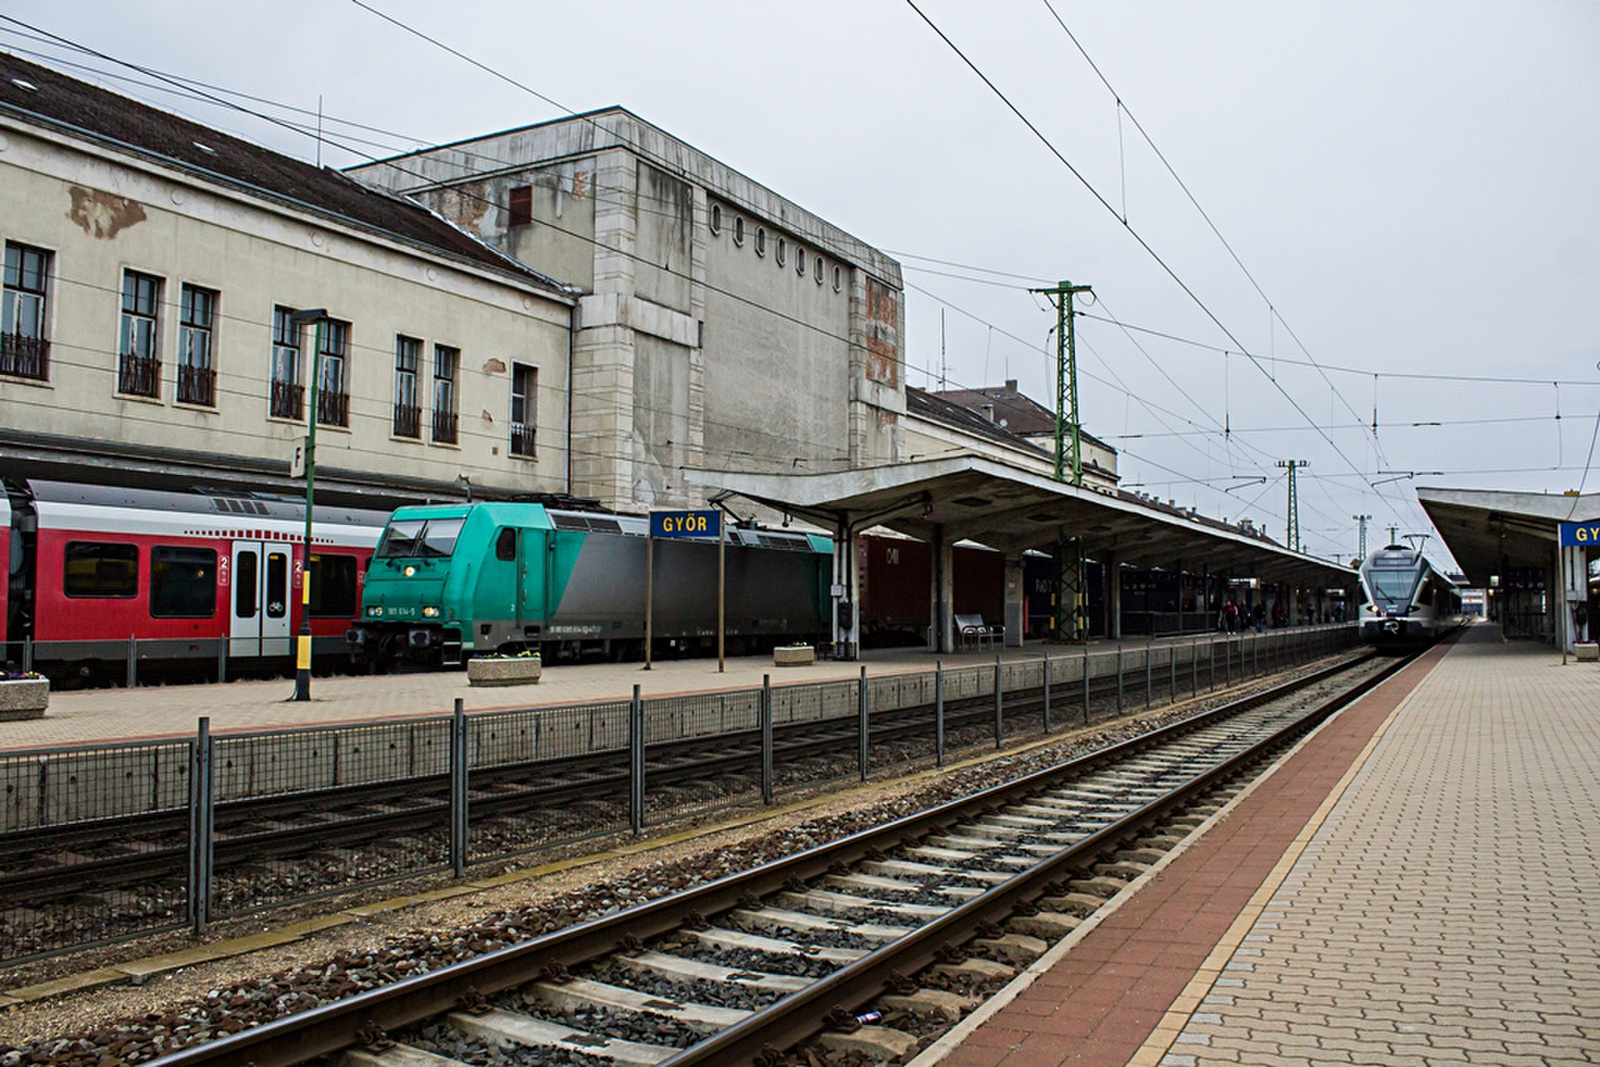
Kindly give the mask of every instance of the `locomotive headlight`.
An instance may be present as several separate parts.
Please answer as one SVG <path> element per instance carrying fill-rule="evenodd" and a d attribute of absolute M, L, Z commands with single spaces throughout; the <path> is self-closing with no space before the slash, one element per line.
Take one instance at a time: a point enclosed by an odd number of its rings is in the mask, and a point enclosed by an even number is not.
<path fill-rule="evenodd" d="M 422 616 L 428 618 L 437 618 L 441 612 L 437 606 L 424 606 L 422 609 Z"/>
<path fill-rule="evenodd" d="M 403 570 L 404 577 L 411 577 L 415 575 L 416 571 L 416 567 L 413 565 L 406 565 Z"/>
<path fill-rule="evenodd" d="M 383 606 L 374 605 L 367 608 L 366 613 L 368 617 L 381 617 L 383 614 Z"/>

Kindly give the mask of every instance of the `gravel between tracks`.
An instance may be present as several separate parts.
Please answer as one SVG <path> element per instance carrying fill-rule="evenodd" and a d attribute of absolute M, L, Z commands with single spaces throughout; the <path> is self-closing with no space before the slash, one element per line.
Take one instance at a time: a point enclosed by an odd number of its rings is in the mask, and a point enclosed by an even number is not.
<path fill-rule="evenodd" d="M 168 973 L 143 986 L 117 985 L 78 995 L 11 1007 L 0 1015 L 0 1067 L 41 1061 L 71 1067 L 144 1062 L 166 1051 L 432 969 L 813 846 L 1056 763 L 1196 712 L 1195 701 L 1109 723 L 1025 751 L 1003 754 L 942 773 L 874 782 L 751 822 L 448 900 L 379 915 L 373 920 L 332 928 L 301 941 Z M 151 951 L 147 943 L 49 961 L 51 971 L 75 973 Z M 1201 703 L 1216 704 L 1291 677 L 1286 674 L 1201 698 Z M 0 974 L 0 987 L 42 980 L 47 969 L 36 966 L 31 973 Z M 1347 654 L 1304 666 L 1292 674 L 1306 673 L 1351 656 Z M 628 842 L 588 842 L 574 854 Z"/>

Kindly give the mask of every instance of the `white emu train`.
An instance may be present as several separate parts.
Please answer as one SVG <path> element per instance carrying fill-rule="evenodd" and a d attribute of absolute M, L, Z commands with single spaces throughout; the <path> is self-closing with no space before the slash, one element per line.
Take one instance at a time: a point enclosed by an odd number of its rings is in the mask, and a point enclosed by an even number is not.
<path fill-rule="evenodd" d="M 1390 545 L 1375 551 L 1365 560 L 1360 569 L 1363 603 L 1360 610 L 1360 635 L 1364 642 L 1382 645 L 1418 644 L 1430 642 L 1463 622 L 1460 589 L 1449 578 L 1433 567 L 1420 551 L 1402 545 Z"/>

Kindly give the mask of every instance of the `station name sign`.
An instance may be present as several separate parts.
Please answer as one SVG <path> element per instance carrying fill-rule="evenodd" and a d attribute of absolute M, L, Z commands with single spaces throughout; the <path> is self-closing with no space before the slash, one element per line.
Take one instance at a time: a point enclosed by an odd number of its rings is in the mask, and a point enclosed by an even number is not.
<path fill-rule="evenodd" d="M 690 538 L 715 538 L 721 535 L 721 513 L 716 510 L 686 510 L 682 511 L 651 511 L 650 516 L 650 536 L 659 539 Z"/>
<path fill-rule="evenodd" d="M 1560 524 L 1560 545 L 1564 547 L 1591 547 L 1600 548 L 1600 519 L 1577 523 L 1565 522 Z"/>

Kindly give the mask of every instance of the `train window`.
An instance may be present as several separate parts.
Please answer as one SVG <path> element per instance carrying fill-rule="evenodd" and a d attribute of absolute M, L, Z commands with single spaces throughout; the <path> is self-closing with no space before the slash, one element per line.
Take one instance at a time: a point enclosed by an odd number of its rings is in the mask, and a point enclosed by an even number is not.
<path fill-rule="evenodd" d="M 499 532 L 496 543 L 496 559 L 504 561 L 514 561 L 516 557 L 516 532 L 514 528 L 505 528 Z"/>
<path fill-rule="evenodd" d="M 357 614 L 357 557 L 348 555 L 324 553 L 312 556 L 311 563 L 310 615 L 314 617 L 329 617 L 352 618 Z"/>
<path fill-rule="evenodd" d="M 266 616 L 274 619 L 283 618 L 287 611 L 287 595 L 288 554 L 284 552 L 269 552 L 267 556 L 266 605 Z"/>
<path fill-rule="evenodd" d="M 188 547 L 157 546 L 151 549 L 150 578 L 150 613 L 152 617 L 207 618 L 215 615 L 217 553 L 213 550 Z"/>
<path fill-rule="evenodd" d="M 257 596 L 259 583 L 258 564 L 258 554 L 254 551 L 242 551 L 237 554 L 233 580 L 235 588 L 235 616 L 239 618 L 252 618 L 257 614 L 258 606 Z"/>
<path fill-rule="evenodd" d="M 409 557 L 446 558 L 451 555 L 463 523 L 462 518 L 446 519 L 426 519 L 392 520 L 375 554 L 378 558 L 404 558 Z"/>
<path fill-rule="evenodd" d="M 67 597 L 134 598 L 138 591 L 138 549 L 136 545 L 92 542 L 70 542 L 65 546 L 64 561 L 63 590 Z"/>

